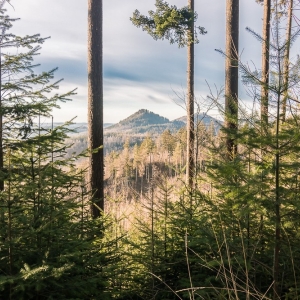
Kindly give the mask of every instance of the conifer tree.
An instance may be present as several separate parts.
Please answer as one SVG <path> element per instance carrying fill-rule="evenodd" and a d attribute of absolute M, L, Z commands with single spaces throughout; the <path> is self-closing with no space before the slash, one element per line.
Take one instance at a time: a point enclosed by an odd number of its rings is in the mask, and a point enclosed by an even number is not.
<path fill-rule="evenodd" d="M 57 107 L 59 101 L 67 101 L 69 97 L 73 92 L 62 95 L 55 94 L 51 97 L 47 97 L 50 91 L 57 89 L 60 81 L 54 82 L 50 82 L 54 75 L 55 69 L 39 74 L 34 74 L 34 69 L 37 65 L 33 63 L 33 59 L 38 53 L 40 49 L 40 45 L 46 40 L 42 38 L 38 34 L 29 36 L 19 37 L 13 34 L 9 31 L 17 19 L 13 19 L 8 16 L 3 8 L 5 1 L 1 1 L 0 19 L 1 37 L 0 41 L 1 59 L 1 86 L 0 105 L 1 109 L 0 122 L 0 169 L 3 170 L 3 160 L 7 134 L 23 137 L 25 137 L 30 133 L 33 119 L 36 115 L 49 116 L 49 112 L 55 107 Z M 0 181 L 0 190 L 4 188 L 2 179 Z"/>
<path fill-rule="evenodd" d="M 104 280 L 106 269 L 106 254 L 113 260 L 113 254 L 104 250 L 106 244 L 99 237 L 99 224 L 106 226 L 103 219 L 94 220 L 88 217 L 89 197 L 84 184 L 85 171 L 75 168 L 76 157 L 65 158 L 68 146 L 65 141 L 69 131 L 68 124 L 56 128 L 41 126 L 41 118 L 50 116 L 54 107 L 59 107 L 59 101 L 67 101 L 74 91 L 63 94 L 54 93 L 60 82 L 53 79 L 55 69 L 39 74 L 35 74 L 33 60 L 45 39 L 38 35 L 18 37 L 9 32 L 14 20 L 9 18 L 3 9 L 0 12 L 1 24 L 6 30 L 2 31 L 2 48 L 9 47 L 9 52 L 2 51 L 1 60 L 1 117 L 3 121 L 1 136 L 3 143 L 3 168 L 0 173 L 0 177 L 4 184 L 0 196 L 0 258 L 0 299 L 90 299 L 97 298 L 106 299 L 108 293 L 104 294 L 104 287 L 109 280 Z"/>
<path fill-rule="evenodd" d="M 25 140 L 11 140 L 10 147 L 5 153 L 5 167 L 7 171 L 5 182 L 5 188 L 1 195 L 1 208 L 4 219 L 4 225 L 0 229 L 1 241 L 1 259 L 0 290 L 1 299 L 65 299 L 102 297 L 104 282 L 103 277 L 104 257 L 100 250 L 103 245 L 100 240 L 91 241 L 91 237 L 96 235 L 100 220 L 94 221 L 88 218 L 88 208 L 86 204 L 87 194 L 83 191 L 84 187 L 83 180 L 85 172 L 76 169 L 74 165 L 74 157 L 68 160 L 64 159 L 66 149 L 65 140 L 68 129 L 63 126 L 53 129 L 33 128 L 42 132 Z"/>
<path fill-rule="evenodd" d="M 149 11 L 149 17 L 141 15 L 138 10 L 135 11 L 131 20 L 135 26 L 140 27 L 155 39 L 168 39 L 171 44 L 178 43 L 179 47 L 187 46 L 187 99 L 186 103 L 187 111 L 187 156 L 186 179 L 188 186 L 192 187 L 195 173 L 194 150 L 194 44 L 199 42 L 195 33 L 194 23 L 197 21 L 197 15 L 194 10 L 194 0 L 188 0 L 188 6 L 179 9 L 174 5 L 170 5 L 166 2 L 162 0 L 156 0 L 157 11 Z M 204 27 L 198 27 L 200 34 L 206 34 Z"/>
<path fill-rule="evenodd" d="M 195 102 L 194 95 L 194 35 L 194 20 L 191 20 L 188 28 L 188 32 L 189 40 L 187 46 L 187 99 L 186 103 L 187 109 L 187 160 L 186 177 L 186 181 L 189 187 L 192 188 L 194 183 L 195 171 L 195 155 L 194 151 L 195 145 L 195 127 L 194 100 Z M 188 7 L 193 14 L 194 12 L 194 0 L 188 0 Z"/>
<path fill-rule="evenodd" d="M 238 120 L 238 59 L 239 52 L 238 48 L 239 34 L 239 0 L 227 0 L 226 5 L 226 51 L 225 84 L 225 120 L 227 131 L 228 129 L 227 146 L 228 158 L 232 160 L 235 155 L 237 151 L 237 145 L 232 135 L 233 135 L 237 132 Z"/>
<path fill-rule="evenodd" d="M 263 84 L 261 90 L 261 117 L 262 127 L 268 126 L 268 104 L 269 90 L 268 86 L 269 82 L 269 68 L 270 60 L 269 62 L 270 53 L 269 55 L 270 49 L 269 45 L 270 41 L 271 15 L 271 0 L 264 0 L 264 5 L 263 28 L 263 32 L 262 36 L 263 40 L 262 45 L 262 80 Z"/>
<path fill-rule="evenodd" d="M 216 149 L 214 163 L 209 172 L 213 179 L 215 192 L 213 194 L 214 202 L 218 204 L 218 213 L 222 222 L 227 225 L 226 229 L 220 227 L 221 232 L 227 231 L 224 237 L 227 249 L 234 247 L 236 252 L 244 254 L 245 267 L 242 272 L 240 263 L 234 264 L 243 259 L 236 256 L 233 261 L 228 250 L 224 249 L 224 255 L 228 262 L 226 269 L 230 271 L 227 276 L 235 284 L 241 285 L 240 279 L 243 279 L 244 291 L 249 294 L 255 281 L 255 289 L 268 297 L 276 300 L 286 298 L 297 299 L 299 284 L 295 263 L 300 258 L 294 251 L 298 246 L 299 240 L 292 228 L 298 228 L 298 204 L 296 200 L 299 194 L 298 175 L 294 175 L 298 167 L 299 146 L 297 140 L 299 129 L 297 103 L 289 96 L 291 114 L 282 125 L 281 114 L 286 88 L 298 89 L 300 84 L 298 71 L 299 63 L 298 57 L 294 62 L 289 61 L 289 85 L 285 87 L 284 76 L 285 72 L 281 65 L 290 42 L 294 40 L 296 33 L 292 36 L 288 42 L 281 40 L 279 19 L 275 17 L 274 38 L 270 44 L 272 63 L 272 76 L 268 86 L 269 102 L 269 131 L 262 133 L 261 128 L 261 120 L 254 114 L 250 115 L 244 112 L 243 118 L 246 122 L 233 137 L 240 144 L 240 149 L 236 154 L 235 164 L 224 162 L 221 148 Z M 244 81 L 254 89 L 260 89 L 263 83 L 257 70 L 251 70 L 246 64 L 240 63 Z M 245 273 L 245 277 L 238 275 L 238 283 L 230 276 L 236 272 Z M 254 32 L 254 36 L 263 42 L 264 38 Z M 237 238 L 242 242 L 238 251 Z M 241 297 L 232 285 L 233 291 L 237 292 L 237 298 Z"/>
<path fill-rule="evenodd" d="M 288 14 L 287 18 L 286 37 L 286 42 L 287 44 L 285 48 L 284 58 L 283 65 L 283 69 L 284 83 L 285 89 L 282 106 L 282 121 L 285 121 L 287 112 L 287 107 L 288 93 L 289 93 L 288 89 L 289 83 L 288 84 L 289 78 L 289 66 L 290 50 L 291 46 L 292 22 L 294 4 L 293 0 L 290 0 L 288 4 Z"/>
<path fill-rule="evenodd" d="M 102 29 L 102 0 L 89 0 L 88 3 L 88 114 L 89 132 L 88 130 L 89 147 L 91 152 L 89 160 L 89 174 L 90 190 L 92 191 L 94 199 L 94 205 L 91 206 L 91 213 L 94 219 L 95 218 L 99 217 L 104 209 L 104 171 L 103 136 L 103 56 Z"/>

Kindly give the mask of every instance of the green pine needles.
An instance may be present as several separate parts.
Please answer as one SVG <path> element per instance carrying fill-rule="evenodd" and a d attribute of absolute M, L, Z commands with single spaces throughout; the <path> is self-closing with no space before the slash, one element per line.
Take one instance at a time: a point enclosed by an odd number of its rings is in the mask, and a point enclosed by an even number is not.
<path fill-rule="evenodd" d="M 0 19 L 1 37 L 0 41 L 1 59 L 0 138 L 0 299 L 108 299 L 109 292 L 103 288 L 108 284 L 107 261 L 115 262 L 115 255 L 109 250 L 111 243 L 108 238 L 104 241 L 103 229 L 106 229 L 107 223 L 105 217 L 94 220 L 89 217 L 90 195 L 86 191 L 86 170 L 77 168 L 74 162 L 84 154 L 65 158 L 69 146 L 65 141 L 69 134 L 68 123 L 58 127 L 44 126 L 41 122 L 42 117 L 50 117 L 53 109 L 59 107 L 60 102 L 68 101 L 75 90 L 62 94 L 56 93 L 60 81 L 54 81 L 54 73 L 56 69 L 36 74 L 35 69 L 34 58 L 38 53 L 40 46 L 45 40 L 38 35 L 19 37 L 9 32 L 15 20 L 5 15 L 5 10 L 0 9 Z"/>
<path fill-rule="evenodd" d="M 157 7 L 156 11 L 149 11 L 149 17 L 147 16 L 141 15 L 137 9 L 133 14 L 133 18 L 129 18 L 136 27 L 140 27 L 156 40 L 161 39 L 165 39 L 169 40 L 171 44 L 177 43 L 179 47 L 183 47 L 191 43 L 198 43 L 197 34 L 194 39 L 188 34 L 191 22 L 194 23 L 197 19 L 197 14 L 191 11 L 188 7 L 178 8 L 174 5 L 170 6 L 167 2 L 160 0 L 156 0 L 155 6 Z M 200 34 L 205 34 L 207 33 L 204 28 L 199 26 L 198 29 Z"/>

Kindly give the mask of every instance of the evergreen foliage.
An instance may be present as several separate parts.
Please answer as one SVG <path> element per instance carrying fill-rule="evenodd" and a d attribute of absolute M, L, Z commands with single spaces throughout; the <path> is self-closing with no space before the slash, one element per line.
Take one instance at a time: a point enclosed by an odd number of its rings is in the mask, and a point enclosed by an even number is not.
<path fill-rule="evenodd" d="M 13 147 L 8 149 L 5 158 L 6 173 L 5 178 L 5 188 L 1 195 L 1 285 L 0 289 L 1 298 L 14 299 L 96 299 L 104 286 L 103 273 L 104 263 L 103 244 L 99 235 L 100 221 L 88 220 L 85 187 L 83 181 L 84 171 L 74 169 L 74 158 L 67 160 L 63 158 L 66 147 L 64 143 L 66 136 L 65 127 L 59 127 L 49 132 L 14 143 Z"/>
<path fill-rule="evenodd" d="M 2 8 L 0 15 L 2 32 L 1 41 L 1 119 L 4 125 L 1 132 L 3 167 L 0 171 L 0 181 L 4 183 L 3 188 L 0 193 L 0 299 L 88 299 L 109 299 L 107 262 L 116 260 L 114 255 L 109 249 L 112 243 L 104 238 L 103 228 L 108 224 L 105 219 L 91 220 L 88 213 L 90 195 L 85 190 L 85 170 L 76 168 L 75 163 L 78 157 L 64 158 L 69 146 L 65 143 L 69 129 L 67 124 L 54 128 L 42 128 L 40 118 L 50 116 L 53 108 L 59 107 L 59 102 L 68 100 L 74 91 L 63 94 L 54 93 L 60 81 L 53 81 L 55 69 L 39 74 L 34 73 L 34 58 L 38 53 L 40 46 L 45 40 L 38 35 L 19 37 L 9 32 L 15 19 L 10 19 Z M 7 48 L 7 52 L 2 51 Z"/>
<path fill-rule="evenodd" d="M 135 26 L 140 27 L 155 39 L 165 39 L 169 40 L 171 44 L 177 43 L 179 47 L 185 47 L 189 42 L 198 43 L 197 37 L 193 41 L 188 33 L 188 31 L 191 21 L 196 22 L 197 18 L 197 14 L 189 9 L 188 7 L 184 7 L 179 9 L 174 5 L 170 6 L 167 2 L 160 0 L 156 0 L 156 11 L 149 11 L 149 17 L 140 14 L 138 10 L 135 11 L 132 18 L 129 18 Z M 205 28 L 198 26 L 200 34 L 206 34 Z"/>
<path fill-rule="evenodd" d="M 209 149 L 211 157 L 203 172 L 199 173 L 198 188 L 185 193 L 174 194 L 170 187 L 171 177 L 154 176 L 148 189 L 148 196 L 143 204 L 148 217 L 140 213 L 134 235 L 129 237 L 129 253 L 123 253 L 140 272 L 134 271 L 129 278 L 137 299 L 277 299 L 299 299 L 299 293 L 299 211 L 299 104 L 296 96 L 299 86 L 299 59 L 289 63 L 288 80 L 283 80 L 286 72 L 283 68 L 286 48 L 290 46 L 299 31 L 292 33 L 290 42 L 280 41 L 280 26 L 276 22 L 273 29 L 275 39 L 270 43 L 271 77 L 268 86 L 269 107 L 268 123 L 263 123 L 258 113 L 240 110 L 239 128 L 234 133 L 224 127 L 217 137 L 212 134 L 204 140 Z M 244 82 L 254 91 L 253 100 L 260 99 L 260 88 L 265 86 L 259 71 L 249 69 L 248 65 L 239 62 Z M 226 159 L 226 139 L 228 132 L 238 145 L 236 155 L 230 160 Z M 289 111 L 286 118 L 282 115 L 283 99 L 288 95 Z M 165 142 L 169 147 L 166 137 L 170 136 L 170 132 L 164 132 Z M 262 41 L 260 35 L 254 34 Z"/>
<path fill-rule="evenodd" d="M 77 159 L 86 155 L 70 155 L 70 146 L 66 142 L 70 129 L 70 122 L 56 128 L 43 126 L 40 121 L 42 116 L 50 116 L 53 108 L 58 106 L 60 101 L 67 101 L 74 91 L 62 95 L 53 93 L 59 82 L 53 82 L 54 70 L 35 75 L 33 60 L 45 39 L 37 35 L 22 38 L 9 33 L 13 21 L 1 9 L 0 16 L 2 31 L 1 48 L 10 50 L 1 54 L 1 116 L 4 126 L 2 132 L 3 167 L 0 171 L 0 179 L 4 184 L 0 194 L 0 299 L 137 299 L 193 299 L 299 299 L 300 247 L 299 229 L 300 223 L 299 185 L 300 153 L 299 104 L 296 96 L 299 89 L 299 59 L 289 62 L 288 74 L 283 68 L 286 50 L 299 32 L 291 33 L 291 41 L 280 41 L 280 23 L 274 25 L 275 40 L 271 44 L 271 77 L 268 86 L 268 122 L 263 122 L 257 112 L 240 110 L 239 130 L 229 133 L 238 146 L 236 154 L 231 160 L 227 159 L 226 139 L 230 130 L 225 127 L 216 133 L 213 125 L 209 128 L 198 122 L 196 139 L 197 185 L 192 189 L 183 184 L 183 171 L 186 159 L 187 134 L 183 127 L 176 133 L 166 129 L 159 138 L 148 135 L 132 148 L 132 141 L 127 139 L 121 152 L 111 152 L 106 159 L 107 204 L 108 214 L 94 219 L 90 217 L 89 209 L 91 196 L 86 190 L 86 170 L 77 166 Z M 190 21 L 189 10 L 180 10 L 161 1 L 157 1 L 158 10 L 147 18 L 149 29 L 156 38 L 174 38 L 170 30 L 173 20 Z M 266 87 L 260 73 L 239 61 L 244 81 L 254 92 L 253 99 L 260 99 L 260 87 Z M 166 24 L 160 24 L 159 31 L 151 31 L 159 14 L 168 19 Z M 151 115 L 159 121 L 160 117 L 144 111 L 138 113 Z M 17 47 L 22 50 L 15 54 L 10 52 Z M 259 41 L 264 42 L 263 38 L 252 32 Z M 283 105 L 287 105 L 286 116 L 282 112 Z"/>

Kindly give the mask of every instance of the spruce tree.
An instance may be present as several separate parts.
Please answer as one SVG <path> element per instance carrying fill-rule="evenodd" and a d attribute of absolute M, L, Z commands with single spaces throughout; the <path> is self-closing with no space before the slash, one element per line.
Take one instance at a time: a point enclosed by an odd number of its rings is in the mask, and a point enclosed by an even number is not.
<path fill-rule="evenodd" d="M 0 179 L 3 183 L 3 188 L 0 194 L 0 275 L 0 299 L 106 299 L 110 296 L 103 288 L 109 284 L 107 274 L 107 262 L 114 259 L 114 254 L 106 249 L 111 248 L 111 243 L 100 238 L 98 230 L 99 226 L 106 227 L 104 219 L 93 220 L 89 216 L 89 210 L 91 195 L 86 192 L 85 171 L 76 167 L 76 157 L 65 158 L 69 147 L 65 142 L 69 131 L 69 123 L 56 128 L 42 125 L 41 118 L 50 116 L 54 107 L 59 107 L 59 102 L 68 100 L 74 91 L 63 94 L 54 93 L 60 81 L 53 81 L 55 69 L 39 74 L 34 73 L 34 58 L 38 53 L 40 46 L 45 40 L 38 35 L 19 37 L 9 33 L 14 20 L 9 18 L 3 9 L 0 11 L 1 25 L 6 29 L 2 31 L 2 48 L 9 47 L 9 52 L 1 51 L 1 117 L 3 121 L 1 136 L 3 148 L 3 167 L 0 173 Z"/>
<path fill-rule="evenodd" d="M 188 6 L 179 9 L 174 5 L 170 6 L 167 2 L 160 0 L 156 0 L 156 11 L 149 11 L 149 17 L 141 15 L 138 10 L 135 11 L 131 20 L 135 26 L 140 27 L 155 39 L 168 39 L 171 44 L 177 43 L 179 47 L 187 46 L 187 97 L 186 101 L 187 113 L 187 155 L 186 178 L 187 185 L 192 189 L 195 173 L 194 150 L 194 44 L 199 42 L 195 33 L 194 23 L 197 21 L 197 15 L 194 10 L 194 0 L 188 0 Z M 206 34 L 204 27 L 198 27 L 200 34 Z"/>
<path fill-rule="evenodd" d="M 222 261 L 223 271 L 232 290 L 232 296 L 241 299 L 247 299 L 256 293 L 276 300 L 286 298 L 297 299 L 299 286 L 298 266 L 295 262 L 299 260 L 298 251 L 299 239 L 294 230 L 298 229 L 299 208 L 297 199 L 299 194 L 298 177 L 298 163 L 299 147 L 298 143 L 299 129 L 299 122 L 298 104 L 289 93 L 290 113 L 282 124 L 282 108 L 286 90 L 291 87 L 298 88 L 300 83 L 298 74 L 299 60 L 289 61 L 289 83 L 286 87 L 284 63 L 285 54 L 292 41 L 296 38 L 298 31 L 293 32 L 289 41 L 281 40 L 279 19 L 275 17 L 274 32 L 274 38 L 270 43 L 271 72 L 272 76 L 268 85 L 269 103 L 269 110 L 268 114 L 269 122 L 268 131 L 261 131 L 261 118 L 254 112 L 243 112 L 243 122 L 233 138 L 239 145 L 239 150 L 235 158 L 230 163 L 223 160 L 224 148 L 220 147 L 215 149 L 214 162 L 209 171 L 213 184 L 213 190 L 212 197 L 217 206 L 218 217 L 214 226 L 220 244 L 226 245 L 225 249 L 220 248 L 218 252 Z M 253 101 L 259 93 L 261 86 L 266 86 L 257 69 L 251 70 L 247 65 L 240 62 L 240 68 L 242 72 L 244 82 L 255 91 Z M 264 42 L 265 38 L 251 31 L 259 41 Z M 231 274 L 240 274 L 236 276 Z"/>

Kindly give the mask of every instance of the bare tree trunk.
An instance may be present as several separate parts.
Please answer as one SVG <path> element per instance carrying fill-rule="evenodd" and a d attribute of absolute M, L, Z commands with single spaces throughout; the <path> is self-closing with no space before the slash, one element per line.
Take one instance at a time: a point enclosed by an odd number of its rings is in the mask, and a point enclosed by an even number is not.
<path fill-rule="evenodd" d="M 187 158 L 186 179 L 187 185 L 191 188 L 193 187 L 195 166 L 194 157 L 194 138 L 195 140 L 194 133 L 194 20 L 191 20 L 189 27 L 189 31 L 188 33 L 190 40 L 187 47 Z M 188 6 L 194 13 L 194 0 L 188 0 Z"/>
<path fill-rule="evenodd" d="M 104 164 L 103 147 L 99 148 L 103 145 L 103 70 L 102 31 L 102 0 L 88 0 L 88 118 L 89 130 L 88 134 L 89 146 L 91 153 L 89 159 L 89 186 L 90 190 L 93 194 L 93 201 L 95 203 L 91 205 L 91 214 L 94 219 L 101 215 L 101 210 L 104 210 Z M 93 149 L 99 149 L 96 151 Z"/>
<path fill-rule="evenodd" d="M 4 165 L 4 161 L 3 142 L 3 111 L 2 92 L 2 46 L 1 44 L 0 46 L 0 169 L 2 173 L 3 171 Z M 2 45 L 3 38 L 7 28 L 3 27 L 1 31 L 1 36 L 0 41 Z M 0 179 L 0 191 L 3 191 L 4 189 L 4 178 Z M 2 9 L 6 1 L 7 0 L 3 0 L 0 4 L 0 9 Z"/>
<path fill-rule="evenodd" d="M 2 93 L 2 63 L 1 50 L 1 46 L 0 48 L 0 171 L 3 172 L 4 164 L 3 142 L 3 114 Z M 0 191 L 3 191 L 4 189 L 4 180 L 2 177 L 0 180 Z"/>
<path fill-rule="evenodd" d="M 225 84 L 225 125 L 230 133 L 229 133 L 226 141 L 227 149 L 227 155 L 229 160 L 232 160 L 235 155 L 237 151 L 237 145 L 233 136 L 237 132 L 238 124 L 238 52 L 239 30 L 239 0 L 227 0 L 226 11 L 226 51 Z"/>
<path fill-rule="evenodd" d="M 264 129 L 268 124 L 268 98 L 269 92 L 268 94 L 269 88 L 268 89 L 269 81 L 269 54 L 270 30 L 271 8 L 271 0 L 264 0 L 264 5 L 263 28 L 263 32 L 262 39 L 263 37 L 262 50 L 262 76 L 261 80 L 263 84 L 261 90 L 261 124 Z"/>
<path fill-rule="evenodd" d="M 280 300 L 280 292 L 279 290 L 280 280 L 279 276 L 280 272 L 280 266 L 279 261 L 281 246 L 281 212 L 280 177 L 280 145 L 279 141 L 280 121 L 280 93 L 277 96 L 277 110 L 276 133 L 276 144 L 275 167 L 275 242 L 274 251 L 273 274 L 273 300 Z"/>
<path fill-rule="evenodd" d="M 283 73 L 284 92 L 282 104 L 282 121 L 284 122 L 286 118 L 286 109 L 288 96 L 289 72 L 289 66 L 290 46 L 291 32 L 292 22 L 293 2 L 293 0 L 290 0 L 290 3 L 288 12 L 288 16 L 286 34 L 286 47 L 284 56 Z"/>

